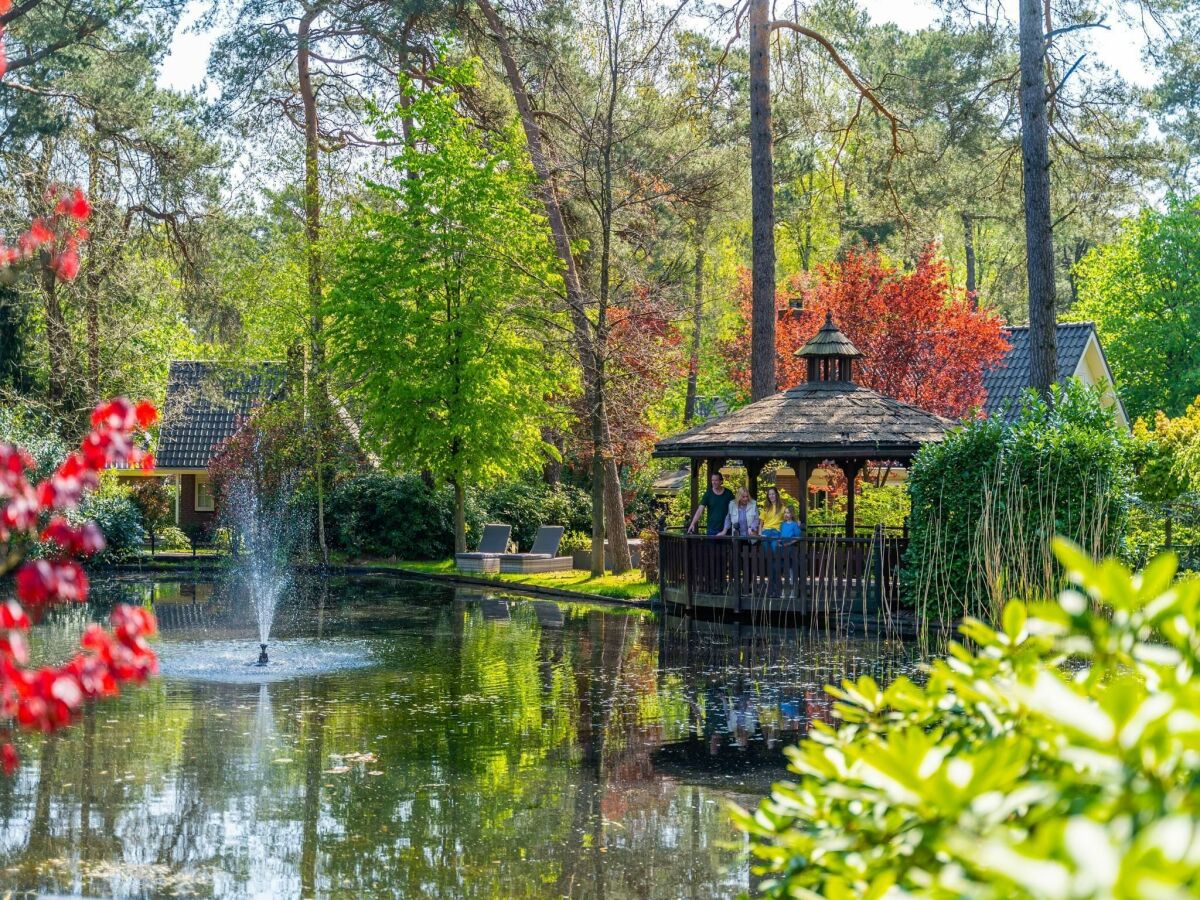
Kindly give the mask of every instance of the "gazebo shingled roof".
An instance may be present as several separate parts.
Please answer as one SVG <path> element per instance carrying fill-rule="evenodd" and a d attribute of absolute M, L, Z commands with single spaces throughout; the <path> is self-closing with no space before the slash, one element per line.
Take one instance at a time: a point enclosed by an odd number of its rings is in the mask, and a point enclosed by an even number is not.
<path fill-rule="evenodd" d="M 654 457 L 826 460 L 872 459 L 906 461 L 925 443 L 939 441 L 955 422 L 861 386 L 853 382 L 852 361 L 863 355 L 834 323 L 829 313 L 824 326 L 796 355 L 808 360 L 808 380 L 784 392 L 768 397 L 656 443 Z"/>
<path fill-rule="evenodd" d="M 697 460 L 708 460 L 710 469 L 731 458 L 741 460 L 747 466 L 752 492 L 764 462 L 776 459 L 794 464 L 804 487 L 814 468 L 824 460 L 834 460 L 852 481 L 867 460 L 909 462 L 923 444 L 940 441 L 953 421 L 853 383 L 853 362 L 862 355 L 827 315 L 825 326 L 795 355 L 806 359 L 808 380 L 788 390 L 763 399 L 656 443 L 654 457 L 680 457 L 692 459 L 692 495 L 697 493 Z M 853 503 L 848 508 L 847 530 L 853 534 Z M 802 515 L 806 504 L 806 490 L 800 497 Z"/>
<path fill-rule="evenodd" d="M 954 422 L 849 382 L 806 382 L 657 443 L 654 453 L 656 457 L 791 459 L 823 460 L 849 458 L 884 460 L 909 460 L 923 444 L 940 440 Z"/>

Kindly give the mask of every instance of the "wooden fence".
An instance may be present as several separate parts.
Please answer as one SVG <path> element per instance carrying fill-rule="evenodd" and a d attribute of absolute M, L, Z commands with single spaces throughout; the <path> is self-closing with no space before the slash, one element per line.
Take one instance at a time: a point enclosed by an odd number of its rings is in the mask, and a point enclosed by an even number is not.
<path fill-rule="evenodd" d="M 804 616 L 860 613 L 871 614 L 895 609 L 900 594 L 900 565 L 908 540 L 877 529 L 869 536 L 808 535 L 794 540 L 763 538 L 713 537 L 666 531 L 659 534 L 660 591 L 664 602 L 689 609 L 708 608 L 740 614 L 762 612 L 794 614 Z"/>

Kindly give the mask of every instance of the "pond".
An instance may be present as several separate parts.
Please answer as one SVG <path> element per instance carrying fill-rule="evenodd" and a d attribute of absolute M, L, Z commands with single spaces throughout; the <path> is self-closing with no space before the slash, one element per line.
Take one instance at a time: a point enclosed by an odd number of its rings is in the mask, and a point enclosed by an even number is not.
<path fill-rule="evenodd" d="M 282 600 L 265 669 L 249 666 L 258 652 L 254 617 L 243 594 L 227 583 L 122 578 L 96 583 L 92 608 L 58 609 L 31 637 L 41 659 L 65 657 L 88 616 L 99 616 L 114 601 L 153 603 L 160 622 L 162 678 L 90 709 L 77 726 L 49 739 L 21 737 L 22 769 L 0 783 L 0 888 L 16 892 L 113 896 L 310 897 L 728 897 L 755 887 L 742 840 L 727 818 L 727 802 L 754 804 L 785 771 L 781 749 L 831 713 L 822 683 L 867 671 L 884 680 L 915 666 L 916 648 L 873 635 L 693 621 L 641 611 L 485 594 L 394 578 L 313 579 Z"/>

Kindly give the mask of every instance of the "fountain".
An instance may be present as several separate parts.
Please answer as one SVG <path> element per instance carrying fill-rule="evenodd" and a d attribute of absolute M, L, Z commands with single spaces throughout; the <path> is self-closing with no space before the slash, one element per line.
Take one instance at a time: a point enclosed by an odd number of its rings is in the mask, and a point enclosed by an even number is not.
<path fill-rule="evenodd" d="M 230 527 L 232 544 L 240 578 L 246 587 L 256 618 L 260 651 L 255 666 L 269 665 L 267 648 L 279 598 L 290 585 L 292 577 L 290 559 L 297 534 L 297 522 L 303 519 L 290 508 L 289 500 L 293 495 L 290 478 L 285 478 L 267 488 L 252 473 L 233 477 L 224 496 L 221 515 Z"/>

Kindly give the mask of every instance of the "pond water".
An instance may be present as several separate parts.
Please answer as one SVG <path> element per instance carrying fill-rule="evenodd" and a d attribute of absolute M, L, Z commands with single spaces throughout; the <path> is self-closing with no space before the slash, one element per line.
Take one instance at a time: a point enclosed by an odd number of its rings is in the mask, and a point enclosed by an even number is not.
<path fill-rule="evenodd" d="M 266 668 L 250 666 L 258 651 L 253 612 L 236 587 L 219 583 L 115 579 L 95 585 L 93 607 L 59 610 L 32 635 L 35 652 L 44 660 L 65 657 L 87 616 L 100 616 L 113 601 L 153 603 L 160 622 L 163 677 L 89 710 L 77 726 L 49 739 L 22 737 L 23 768 L 0 784 L 0 888 L 20 895 L 276 897 L 547 897 L 674 898 L 728 897 L 755 887 L 743 843 L 726 815 L 728 801 L 753 805 L 785 771 L 781 749 L 831 711 L 822 683 L 867 671 L 884 680 L 915 665 L 916 648 L 873 635 L 699 622 L 616 607 L 586 606 L 456 590 L 401 579 L 337 578 L 304 583 L 281 602 Z"/>

